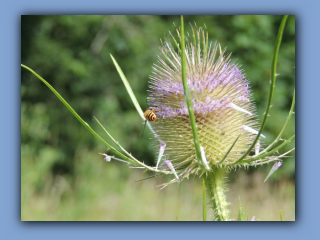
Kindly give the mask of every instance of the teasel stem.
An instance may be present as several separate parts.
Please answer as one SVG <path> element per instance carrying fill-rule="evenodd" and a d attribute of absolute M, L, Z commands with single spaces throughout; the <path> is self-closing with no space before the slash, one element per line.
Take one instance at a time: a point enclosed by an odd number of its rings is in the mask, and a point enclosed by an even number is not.
<path fill-rule="evenodd" d="M 205 178 L 203 178 L 203 221 L 207 221 L 206 212 L 206 185 Z"/>
<path fill-rule="evenodd" d="M 225 182 L 226 178 L 225 178 L 227 170 L 224 168 L 213 168 L 211 172 L 207 172 L 205 176 L 204 176 L 206 184 L 208 199 L 210 203 L 213 210 L 213 213 L 216 221 L 228 221 L 230 220 L 229 215 L 229 211 L 227 207 L 229 205 L 226 200 L 225 190 L 226 190 L 225 186 Z"/>
<path fill-rule="evenodd" d="M 262 132 L 265 126 L 267 118 L 268 118 L 272 100 L 273 98 L 275 88 L 276 76 L 277 76 L 276 71 L 276 67 L 278 56 L 279 51 L 282 40 L 283 33 L 286 23 L 288 16 L 289 15 L 285 15 L 282 19 L 278 32 L 278 37 L 277 35 L 276 43 L 274 48 L 274 52 L 271 67 L 271 77 L 269 94 L 267 106 L 261 126 L 259 131 L 255 139 L 252 144 L 248 149 L 238 160 L 233 163 L 236 164 L 240 162 L 247 157 L 259 139 Z"/>
<path fill-rule="evenodd" d="M 202 162 L 201 152 L 200 147 L 200 143 L 198 137 L 197 131 L 196 122 L 193 109 L 193 105 L 191 99 L 187 83 L 186 66 L 187 68 L 186 57 L 185 47 L 184 28 L 184 22 L 182 14 L 181 16 L 181 34 L 180 38 L 181 48 L 181 57 L 182 65 L 181 63 L 182 71 L 182 79 L 184 91 L 185 99 L 187 104 L 189 115 L 191 128 L 192 130 L 195 149 L 196 155 L 196 159 L 200 166 L 203 171 L 207 171 L 207 170 Z"/>

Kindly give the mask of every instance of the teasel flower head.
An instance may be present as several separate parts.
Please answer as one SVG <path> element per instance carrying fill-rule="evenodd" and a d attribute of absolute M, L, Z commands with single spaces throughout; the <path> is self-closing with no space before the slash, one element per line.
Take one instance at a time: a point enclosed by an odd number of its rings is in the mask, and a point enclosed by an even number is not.
<path fill-rule="evenodd" d="M 201 164 L 208 170 L 212 167 L 233 167 L 236 160 L 245 153 L 256 137 L 258 125 L 256 118 L 256 109 L 251 97 L 249 85 L 244 73 L 231 57 L 231 54 L 225 55 L 226 49 L 222 51 L 219 44 L 209 44 L 207 32 L 197 26 L 192 38 L 186 39 L 187 83 L 193 107 L 196 123 L 198 136 L 201 148 L 202 162 L 197 161 L 189 115 L 182 81 L 180 45 L 170 32 L 173 41 L 165 40 L 160 48 L 162 56 L 158 58 L 158 64 L 153 67 L 153 73 L 150 77 L 150 85 L 148 101 L 148 105 L 155 109 L 159 124 L 154 124 L 154 131 L 166 145 L 165 154 L 182 178 L 188 176 L 192 173 L 201 173 Z M 224 157 L 232 145 L 234 145 L 225 160 Z M 178 37 L 180 37 L 180 33 L 177 29 Z"/>

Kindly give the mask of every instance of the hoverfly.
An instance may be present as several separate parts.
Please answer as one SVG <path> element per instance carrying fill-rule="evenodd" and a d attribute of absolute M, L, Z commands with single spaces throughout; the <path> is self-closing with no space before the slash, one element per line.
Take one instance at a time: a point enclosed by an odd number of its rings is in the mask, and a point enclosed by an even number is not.
<path fill-rule="evenodd" d="M 155 113 L 155 109 L 151 107 L 148 107 L 146 111 L 144 112 L 144 116 L 146 120 L 145 121 L 144 128 L 142 136 L 143 136 L 145 129 L 145 128 L 147 121 L 154 122 L 155 122 L 157 118 Z"/>

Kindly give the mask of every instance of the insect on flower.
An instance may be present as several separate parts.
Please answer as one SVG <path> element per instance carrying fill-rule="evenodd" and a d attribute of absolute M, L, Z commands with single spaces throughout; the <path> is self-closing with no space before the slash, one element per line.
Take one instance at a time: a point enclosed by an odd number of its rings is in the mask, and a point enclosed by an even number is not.
<path fill-rule="evenodd" d="M 144 116 L 146 120 L 147 121 L 151 121 L 155 122 L 157 118 L 155 113 L 155 109 L 151 107 L 150 107 L 144 112 Z"/>
<path fill-rule="evenodd" d="M 144 128 L 142 136 L 143 136 L 145 128 L 147 121 L 155 122 L 157 118 L 155 113 L 155 109 L 151 107 L 148 107 L 146 111 L 144 112 L 144 116 L 146 120 L 145 121 Z"/>

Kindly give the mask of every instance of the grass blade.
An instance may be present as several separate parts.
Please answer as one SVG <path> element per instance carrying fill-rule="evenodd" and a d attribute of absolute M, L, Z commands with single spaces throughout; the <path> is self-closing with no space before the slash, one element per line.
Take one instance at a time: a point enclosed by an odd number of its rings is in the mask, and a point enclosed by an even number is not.
<path fill-rule="evenodd" d="M 285 221 L 283 219 L 283 215 L 281 210 L 279 209 L 280 216 L 280 220 L 283 221 Z"/>
<path fill-rule="evenodd" d="M 245 216 L 244 210 L 242 206 L 240 200 L 239 202 L 239 209 L 238 216 L 237 220 L 240 221 L 246 221 Z"/>

